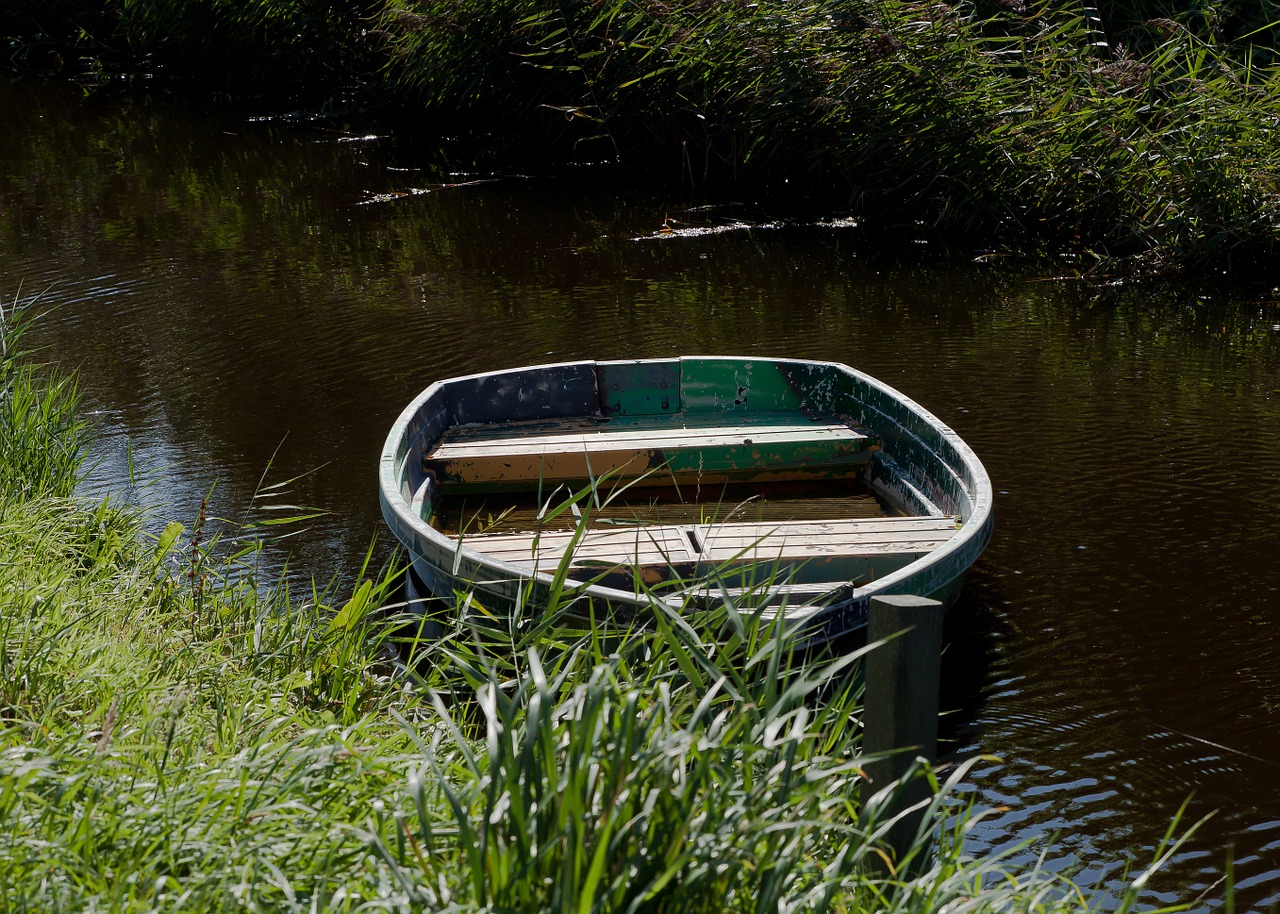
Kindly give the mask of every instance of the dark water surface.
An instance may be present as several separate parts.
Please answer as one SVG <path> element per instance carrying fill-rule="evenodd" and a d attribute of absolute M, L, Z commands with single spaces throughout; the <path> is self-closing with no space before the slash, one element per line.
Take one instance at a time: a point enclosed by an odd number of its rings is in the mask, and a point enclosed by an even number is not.
<path fill-rule="evenodd" d="M 447 175 L 410 144 L 343 134 L 326 125 L 201 112 L 155 100 L 81 99 L 64 88 L 0 87 L 0 295 L 7 304 L 37 292 L 55 309 L 34 334 L 48 359 L 79 370 L 88 410 L 102 429 L 92 484 L 190 523 L 213 483 L 215 512 L 241 514 L 274 453 L 270 482 L 312 469 L 292 497 L 331 512 L 293 542 L 292 565 L 302 575 L 350 574 L 380 526 L 375 494 L 376 458 L 389 425 L 405 403 L 434 377 L 542 361 L 742 353 L 843 360 L 902 389 L 957 429 L 985 461 L 997 489 L 997 530 L 954 617 L 948 686 L 958 758 L 991 753 L 972 778 L 980 803 L 994 810 L 970 838 L 976 853 L 1031 839 L 1025 862 L 1056 838 L 1048 863 L 1114 890 L 1126 867 L 1144 866 L 1184 801 L 1190 821 L 1216 810 L 1155 882 L 1149 901 L 1210 899 L 1230 857 L 1244 907 L 1273 908 L 1280 899 L 1280 316 L 1274 293 L 1245 302 L 1192 294 L 1108 294 L 960 260 L 946 268 L 869 255 L 858 229 L 844 222 L 768 224 L 739 206 L 687 212 L 679 197 L 620 192 L 590 179 Z M 661 234 L 668 216 L 678 228 L 724 228 Z"/>

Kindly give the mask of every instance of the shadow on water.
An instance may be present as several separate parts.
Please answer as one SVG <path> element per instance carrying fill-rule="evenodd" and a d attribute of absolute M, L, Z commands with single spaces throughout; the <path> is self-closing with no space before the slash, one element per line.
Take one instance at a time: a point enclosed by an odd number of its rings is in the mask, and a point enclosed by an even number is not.
<path fill-rule="evenodd" d="M 633 358 L 695 353 L 787 356 L 845 361 L 904 391 L 957 430 L 984 460 L 997 489 L 995 536 L 948 625 L 946 737 L 953 757 L 998 756 L 974 770 L 974 798 L 993 811 L 969 839 L 978 854 L 1029 838 L 1033 855 L 1055 838 L 1050 864 L 1114 888 L 1125 865 L 1144 865 L 1187 797 L 1189 821 L 1217 810 L 1154 883 L 1149 900 L 1194 900 L 1218 881 L 1229 854 L 1236 860 L 1240 906 L 1265 910 L 1280 901 L 1280 650 L 1280 488 L 1280 306 L 1270 290 L 1241 299 L 1196 289 L 1094 291 L 1058 278 L 1079 264 L 1019 274 L 963 256 L 946 263 L 872 253 L 854 225 L 777 219 L 735 207 L 699 211 L 689 199 L 566 178 L 448 174 L 430 155 L 382 138 L 170 106 L 162 101 L 76 97 L 57 87 L 0 86 L 0 296 L 43 290 L 54 311 L 33 337 L 49 360 L 79 370 L 87 411 L 102 432 L 93 487 L 125 493 L 133 473 L 151 481 L 133 496 L 164 515 L 189 522 L 215 481 L 213 514 L 238 516 L 271 460 L 278 480 L 309 471 L 289 497 L 330 512 L 290 545 L 297 574 L 350 573 L 380 526 L 374 473 L 383 438 L 402 407 L 432 379 L 509 366 L 581 358 Z"/>
<path fill-rule="evenodd" d="M 1001 619 L 981 593 L 981 583 L 971 579 L 981 575 L 972 575 L 960 597 L 948 612 L 943 629 L 944 647 L 941 664 L 941 711 L 938 752 L 941 760 L 953 759 L 981 741 L 980 722 L 992 670 L 992 658 Z"/>

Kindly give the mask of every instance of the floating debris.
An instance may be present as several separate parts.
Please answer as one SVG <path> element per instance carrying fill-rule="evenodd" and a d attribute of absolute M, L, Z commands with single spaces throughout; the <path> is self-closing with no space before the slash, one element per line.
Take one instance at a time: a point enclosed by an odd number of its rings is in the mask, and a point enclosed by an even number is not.
<path fill-rule="evenodd" d="M 759 223 L 734 222 L 713 226 L 700 226 L 676 227 L 673 220 L 664 220 L 663 226 L 652 235 L 638 236 L 632 239 L 637 241 L 650 240 L 654 238 L 686 237 L 696 237 L 757 229 L 774 229 L 783 227 L 784 223 L 777 222 Z"/>
<path fill-rule="evenodd" d="M 427 194 L 433 191 L 431 188 L 411 188 L 401 191 L 393 191 L 376 194 L 367 199 L 360 201 L 356 205 L 368 205 L 393 202 L 408 197 Z"/>
<path fill-rule="evenodd" d="M 760 222 L 751 222 L 736 220 L 716 225 L 682 225 L 678 220 L 665 216 L 661 227 L 651 234 L 635 236 L 629 240 L 636 241 L 643 241 L 668 238 L 684 238 L 708 236 L 734 232 L 758 230 L 776 230 L 788 228 L 810 228 L 851 229 L 860 227 L 858 221 L 851 217 L 846 217 L 808 222 L 795 222 L 775 220 Z"/>

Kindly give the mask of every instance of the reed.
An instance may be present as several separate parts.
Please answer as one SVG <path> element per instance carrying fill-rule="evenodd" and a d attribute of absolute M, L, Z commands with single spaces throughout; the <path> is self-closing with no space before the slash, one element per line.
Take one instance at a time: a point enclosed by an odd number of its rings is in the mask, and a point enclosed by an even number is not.
<path fill-rule="evenodd" d="M 62 497 L 70 495 L 81 468 L 86 440 L 86 429 L 76 413 L 78 396 L 73 379 L 48 377 L 22 353 L 22 339 L 39 304 L 40 295 L 22 299 L 19 294 L 7 309 L 0 299 L 0 491 L 19 498 Z"/>

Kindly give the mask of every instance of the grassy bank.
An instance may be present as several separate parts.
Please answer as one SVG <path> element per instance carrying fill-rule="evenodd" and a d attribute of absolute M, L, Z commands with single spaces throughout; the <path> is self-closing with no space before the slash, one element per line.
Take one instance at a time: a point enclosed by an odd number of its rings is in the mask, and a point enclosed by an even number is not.
<path fill-rule="evenodd" d="M 303 81 L 365 87 L 366 95 L 397 101 L 439 129 L 492 130 L 494 147 L 566 161 L 620 161 L 711 193 L 723 188 L 819 199 L 884 230 L 937 231 L 975 250 L 988 245 L 1011 253 L 1047 248 L 1065 258 L 1064 271 L 1102 278 L 1112 274 L 1275 273 L 1280 232 L 1280 80 L 1275 78 L 1274 5 L 1132 0 L 1096 6 L 989 0 L 962 7 L 920 0 L 731 3 L 643 0 L 547 3 L 542 0 L 370 0 L 362 5 L 303 0 L 132 3 L 125 0 L 15 0 L 0 15 L 0 34 L 9 36 L 12 65 L 45 72 L 128 64 L 245 88 Z"/>
<path fill-rule="evenodd" d="M 387 660 L 388 624 L 369 613 L 383 599 L 386 579 L 366 573 L 347 600 L 267 586 L 258 579 L 254 531 L 230 530 L 219 543 L 208 519 L 145 536 L 137 512 L 113 503 L 87 503 L 74 493 L 88 439 L 75 414 L 75 386 L 32 369 L 13 353 L 18 334 L 9 322 L 0 369 L 0 819 L 0 909 L 7 911 L 351 911 L 355 910 L 630 911 L 1088 911 L 1100 907 L 1058 876 L 964 856 L 961 840 L 974 819 L 955 789 L 962 771 L 940 786 L 929 824 L 942 834 L 938 850 L 911 879 L 884 865 L 885 795 L 871 793 L 861 771 L 856 696 L 848 684 L 846 657 L 787 667 L 781 637 L 733 615 L 703 623 L 657 614 L 652 626 L 603 638 L 559 629 L 553 613 L 462 630 L 418 651 L 417 674 Z M 1118 907 L 1131 908 L 1147 876 L 1142 875 Z"/>

